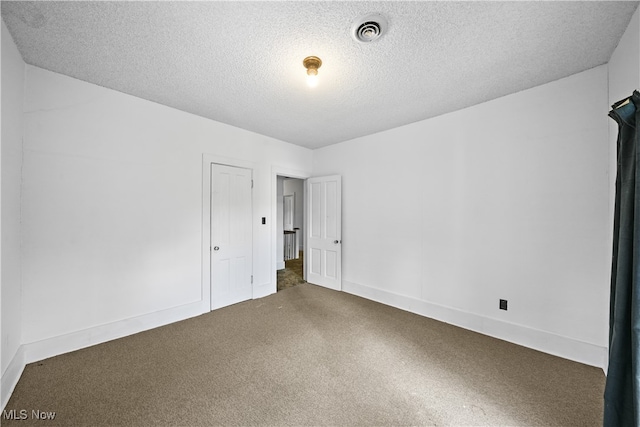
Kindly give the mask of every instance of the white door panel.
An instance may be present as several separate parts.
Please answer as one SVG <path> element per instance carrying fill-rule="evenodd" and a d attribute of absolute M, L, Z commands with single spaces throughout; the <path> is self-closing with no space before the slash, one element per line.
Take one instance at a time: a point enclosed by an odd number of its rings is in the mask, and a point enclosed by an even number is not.
<path fill-rule="evenodd" d="M 211 301 L 212 309 L 219 308 L 252 298 L 252 221 L 251 170 L 247 169 L 216 164 L 212 164 L 211 171 Z"/>
<path fill-rule="evenodd" d="M 341 190 L 341 176 L 328 176 L 307 179 L 308 207 L 307 245 L 305 265 L 307 266 L 307 281 L 316 284 L 337 290 L 341 290 Z"/>

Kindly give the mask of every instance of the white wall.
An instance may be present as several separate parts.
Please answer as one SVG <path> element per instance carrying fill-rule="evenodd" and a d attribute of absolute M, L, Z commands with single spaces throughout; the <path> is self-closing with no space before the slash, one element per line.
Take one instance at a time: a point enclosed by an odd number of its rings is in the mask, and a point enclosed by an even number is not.
<path fill-rule="evenodd" d="M 301 230 L 298 232 L 299 240 L 299 249 L 303 250 L 304 230 L 304 180 L 296 179 L 285 179 L 283 185 L 283 195 L 294 195 L 294 228 L 298 228 Z"/>
<path fill-rule="evenodd" d="M 11 37 L 2 21 L 1 28 L 2 77 L 1 128 L 1 196 L 0 200 L 1 212 L 0 230 L 1 238 L 1 284 L 0 288 L 1 316 L 0 326 L 1 334 L 0 354 L 1 394 L 0 408 L 4 408 L 23 368 L 22 356 L 19 350 L 21 342 L 21 253 L 20 246 L 21 234 L 20 211 L 23 121 L 24 73 L 25 65 Z"/>
<path fill-rule="evenodd" d="M 612 104 L 631 95 L 632 92 L 640 88 L 640 9 L 636 9 L 626 30 L 611 57 L 608 64 L 609 76 L 608 82 L 609 86 L 609 103 Z"/>
<path fill-rule="evenodd" d="M 60 352 L 91 343 L 199 313 L 206 309 L 201 281 L 203 189 L 202 165 L 203 153 L 216 159 L 254 163 L 254 286 L 276 290 L 272 278 L 272 211 L 271 172 L 274 166 L 309 171 L 312 151 L 28 65 L 26 79 L 23 203 L 23 301 L 23 341 L 28 347 L 27 359 L 36 359 L 53 351 Z M 260 224 L 260 217 L 268 217 L 266 226 Z M 90 340 L 99 332 L 101 338 Z"/>
<path fill-rule="evenodd" d="M 607 254 L 609 207 L 607 123 L 607 66 L 601 66 L 570 77 L 446 115 L 314 151 L 314 175 L 339 174 L 343 176 L 343 290 L 357 294 L 504 339 L 600 367 L 606 354 L 609 268 Z M 497 309 L 501 298 L 509 301 L 509 311 Z"/>

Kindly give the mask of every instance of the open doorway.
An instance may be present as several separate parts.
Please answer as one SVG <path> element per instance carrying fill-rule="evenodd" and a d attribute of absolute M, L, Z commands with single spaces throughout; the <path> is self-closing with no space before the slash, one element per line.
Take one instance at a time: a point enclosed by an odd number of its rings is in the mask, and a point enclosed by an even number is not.
<path fill-rule="evenodd" d="M 278 225 L 277 234 L 277 292 L 305 282 L 304 277 L 304 194 L 305 181 L 301 179 L 277 176 L 277 216 L 276 220 Z"/>

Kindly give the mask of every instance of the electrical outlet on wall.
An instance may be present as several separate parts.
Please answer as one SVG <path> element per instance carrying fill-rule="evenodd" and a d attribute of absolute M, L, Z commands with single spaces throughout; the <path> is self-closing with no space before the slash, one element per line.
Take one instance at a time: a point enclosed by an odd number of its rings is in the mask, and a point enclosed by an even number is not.
<path fill-rule="evenodd" d="M 506 311 L 507 309 L 507 300 L 503 299 L 500 299 L 499 302 L 499 308 Z"/>

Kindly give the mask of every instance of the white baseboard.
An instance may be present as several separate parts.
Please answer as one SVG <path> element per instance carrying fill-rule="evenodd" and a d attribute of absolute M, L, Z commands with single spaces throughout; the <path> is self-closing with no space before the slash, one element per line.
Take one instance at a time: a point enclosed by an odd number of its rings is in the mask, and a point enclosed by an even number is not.
<path fill-rule="evenodd" d="M 276 270 L 280 270 L 285 269 L 285 262 L 283 261 L 281 262 L 277 262 L 276 265 Z"/>
<path fill-rule="evenodd" d="M 571 360 L 602 368 L 606 373 L 607 348 L 519 325 L 488 318 L 404 296 L 343 280 L 342 291 L 457 326 Z M 208 311 L 204 309 L 202 302 L 197 302 L 99 326 L 26 344 L 20 346 L 1 378 L 1 410 L 5 408 L 26 364 L 52 357 L 183 320 L 200 315 Z M 273 293 L 271 283 L 256 287 L 255 299 Z"/>
<path fill-rule="evenodd" d="M 196 302 L 119 321 L 86 329 L 63 335 L 57 336 L 34 342 L 23 344 L 25 364 L 31 363 L 55 356 L 113 340 L 203 314 L 203 306 L 201 301 Z"/>
<path fill-rule="evenodd" d="M 254 285 L 253 292 L 253 299 L 256 299 L 268 296 L 276 292 L 277 286 L 270 282 L 268 283 L 255 286 Z"/>
<path fill-rule="evenodd" d="M 196 302 L 111 323 L 75 332 L 21 345 L 1 378 L 1 411 L 4 409 L 26 365 L 34 362 L 116 339 L 200 315 L 208 311 L 208 307 L 204 307 L 202 301 Z"/>
<path fill-rule="evenodd" d="M 608 355 L 607 348 L 551 333 L 504 321 L 485 317 L 413 298 L 392 293 L 388 291 L 370 287 L 343 280 L 342 291 L 440 321 L 540 351 L 574 361 L 601 368 L 606 371 L 606 366 Z"/>
<path fill-rule="evenodd" d="M 4 410 L 15 388 L 26 365 L 23 350 L 23 346 L 20 346 L 14 355 L 7 368 L 0 378 L 0 411 Z"/>

